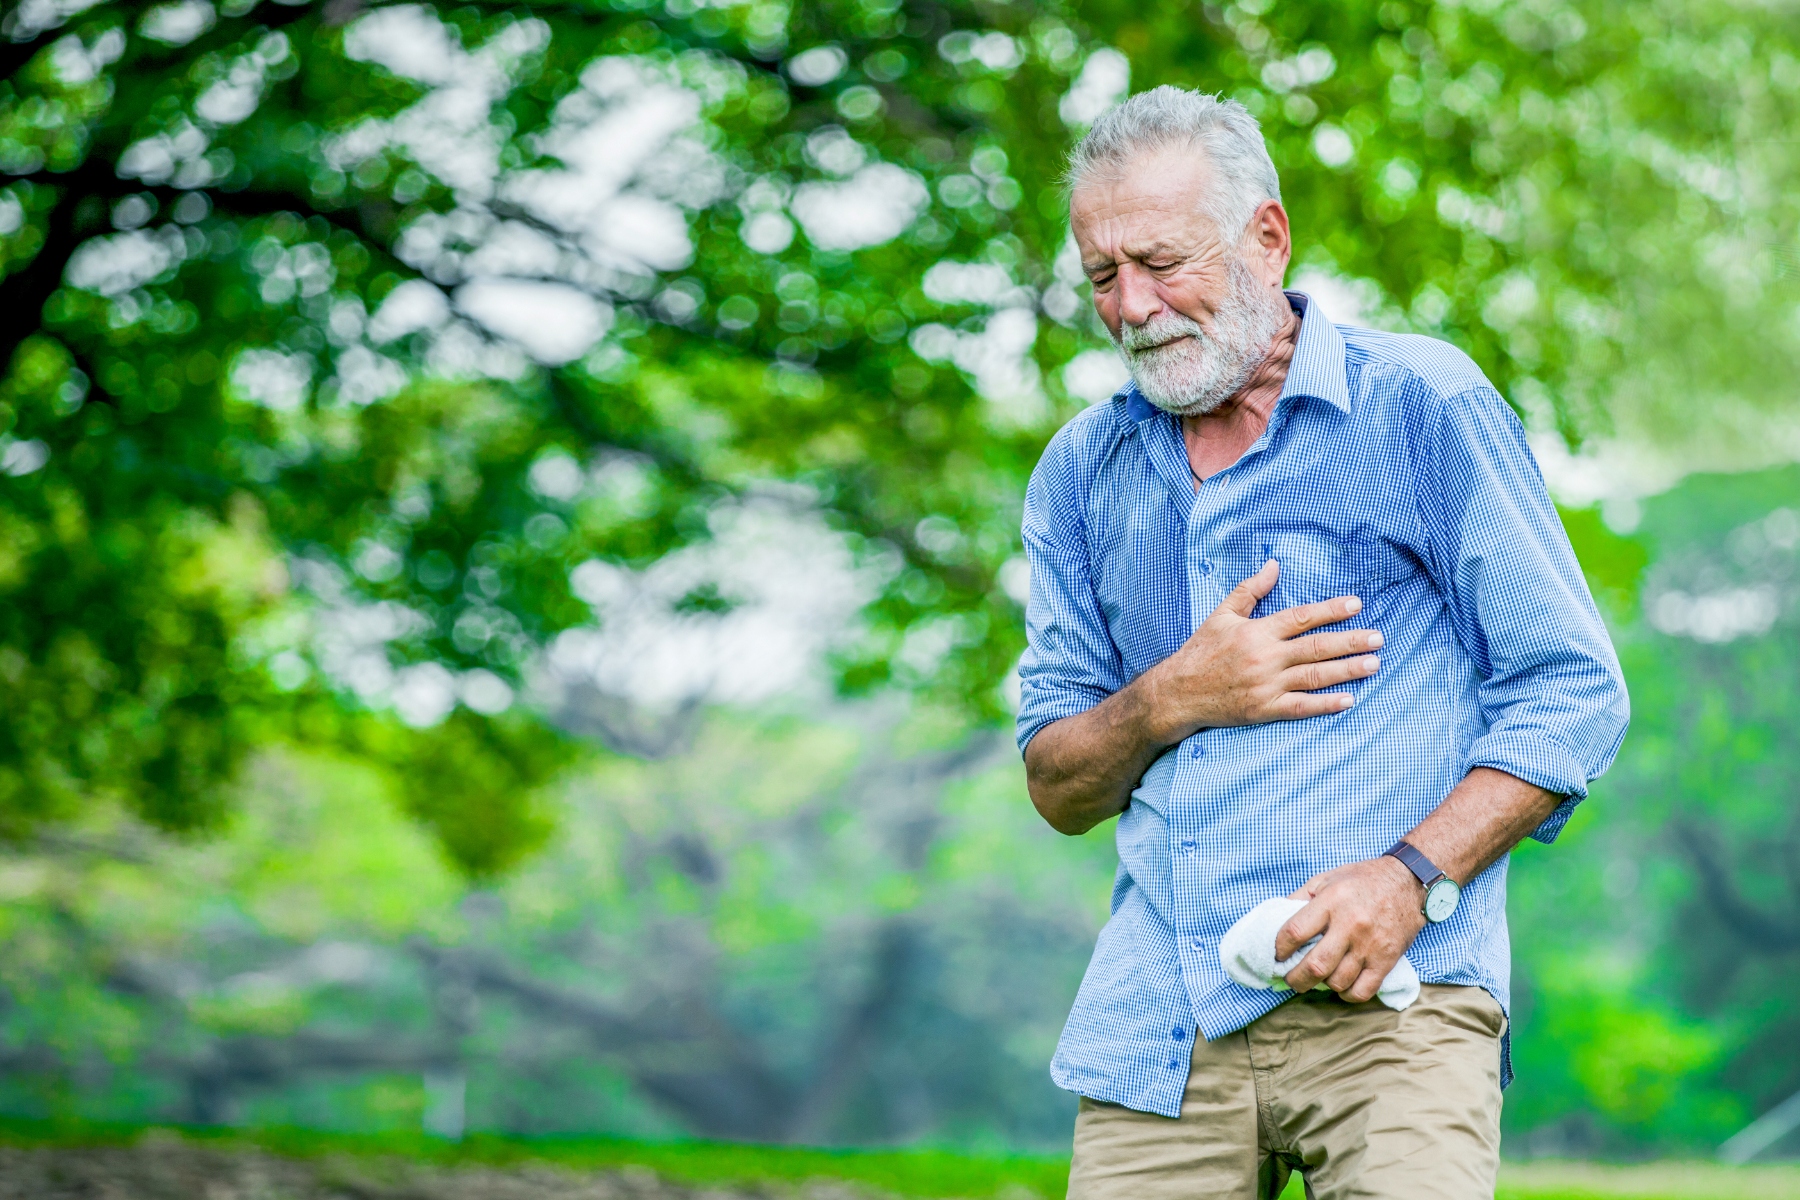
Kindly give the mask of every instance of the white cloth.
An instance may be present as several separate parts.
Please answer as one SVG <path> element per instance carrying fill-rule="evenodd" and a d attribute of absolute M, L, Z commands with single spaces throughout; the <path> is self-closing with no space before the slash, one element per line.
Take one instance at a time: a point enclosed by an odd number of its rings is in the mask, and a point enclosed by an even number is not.
<path fill-rule="evenodd" d="M 1263 901 L 1234 923 L 1221 940 L 1218 951 L 1225 971 L 1232 980 L 1248 988 L 1286 990 L 1285 975 L 1300 963 L 1306 954 L 1322 939 L 1316 936 L 1283 961 L 1275 960 L 1275 941 L 1280 930 L 1307 902 L 1280 896 Z M 1420 980 L 1414 967 L 1404 955 L 1389 972 L 1378 991 L 1378 998 L 1391 1009 L 1404 1010 L 1420 996 Z M 1315 990 L 1328 990 L 1322 982 Z"/>

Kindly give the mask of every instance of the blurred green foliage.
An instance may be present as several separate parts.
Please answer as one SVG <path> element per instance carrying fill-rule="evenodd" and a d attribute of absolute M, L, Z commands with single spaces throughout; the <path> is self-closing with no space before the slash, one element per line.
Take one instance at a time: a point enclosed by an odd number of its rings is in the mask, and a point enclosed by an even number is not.
<path fill-rule="evenodd" d="M 1033 816 L 1009 746 L 945 709 L 874 710 L 711 717 L 690 750 L 659 762 L 590 757 L 539 794 L 535 812 L 557 834 L 503 877 L 472 888 L 407 812 L 406 794 L 371 757 L 288 749 L 258 760 L 218 837 L 184 846 L 99 812 L 0 867 L 0 980 L 10 1001 L 0 1025 L 8 1067 L 0 1108 L 91 1119 L 187 1119 L 398 1132 L 417 1128 L 430 1101 L 420 1075 L 438 1061 L 461 1064 L 471 1128 L 670 1136 L 683 1132 L 849 1144 L 909 1135 L 972 1148 L 1053 1147 L 1067 1134 L 1067 1104 L 1042 1071 L 1104 908 L 1114 860 L 1107 835 L 1059 839 Z M 1636 733 L 1555 846 L 1522 848 L 1512 865 L 1517 1080 L 1505 1109 L 1509 1153 L 1536 1156 L 1703 1154 L 1795 1089 L 1793 809 L 1785 797 L 1800 768 L 1783 736 L 1795 702 L 1791 618 L 1776 615 L 1762 631 L 1670 626 L 1669 596 L 1732 595 L 1787 577 L 1799 545 L 1799 470 L 1695 479 L 1644 505 L 1639 527 L 1618 534 L 1581 511 L 1564 514 L 1602 582 L 1616 582 L 1612 621 L 1634 690 Z"/>
<path fill-rule="evenodd" d="M 1554 848 L 1527 847 L 1515 855 L 1509 901 L 1519 976 L 1517 1060 L 1523 1082 L 1508 1098 L 1509 1129 L 1543 1131 L 1539 1152 L 1686 1140 L 1717 1143 L 1800 1087 L 1792 1066 L 1800 1028 L 1785 997 L 1795 986 L 1800 880 L 1794 855 L 1800 836 L 1791 799 L 1799 765 L 1786 734 L 1800 699 L 1793 672 L 1795 628 L 1787 609 L 1795 540 L 1786 532 L 1800 501 L 1800 473 L 1787 469 L 1727 476 L 1697 476 L 1641 505 L 1640 525 L 1627 536 L 1608 531 L 1592 514 L 1564 514 L 1598 595 L 1613 596 L 1614 630 L 1633 696 L 1633 728 L 1619 760 Z M 1632 604 L 1619 606 L 1625 578 L 1632 579 Z"/>
<path fill-rule="evenodd" d="M 1262 117 L 1296 227 L 1297 271 L 1378 324 L 1449 338 L 1476 356 L 1544 449 L 1630 447 L 1650 491 L 1694 466 L 1751 466 L 1793 456 L 1782 413 L 1800 325 L 1792 126 L 1800 96 L 1800 32 L 1784 9 L 1707 0 L 1165 4 L 967 0 L 407 6 L 57 0 L 8 10 L 0 57 L 0 467 L 0 1097 L 14 1110 L 400 1127 L 424 1118 L 423 1074 L 464 1064 L 481 1121 L 522 1130 L 578 1119 L 630 1131 L 840 1140 L 950 1130 L 961 1144 L 1041 1145 L 1067 1116 L 1040 1070 L 1103 904 L 1111 861 L 1103 839 L 1063 843 L 1034 822 L 1011 759 L 986 758 L 1021 634 L 1016 523 L 1024 482 L 1046 437 L 1091 397 L 1099 337 L 1066 244 L 1059 160 L 1083 121 L 1121 87 L 1173 82 L 1232 94 Z M 1800 898 L 1789 581 L 1800 483 L 1780 472 L 1694 478 L 1636 515 L 1571 507 L 1564 521 L 1620 640 L 1637 716 L 1623 758 L 1554 849 L 1526 848 L 1515 863 L 1520 1087 L 1507 1100 L 1508 1143 L 1538 1154 L 1704 1150 L 1795 1089 Z M 873 708 L 699 720 L 703 690 L 661 707 L 555 701 L 541 685 L 559 638 L 614 618 L 577 572 L 604 563 L 632 582 L 714 536 L 719 515 L 773 494 L 822 516 L 873 591 L 832 662 L 837 688 Z M 697 576 L 666 598 L 664 617 L 714 629 L 749 599 Z"/>
<path fill-rule="evenodd" d="M 289 750 L 257 760 L 225 830 L 200 844 L 169 843 L 127 820 L 90 818 L 32 854 L 0 861 L 1 1111 L 83 1119 L 296 1125 L 353 1131 L 418 1129 L 426 1103 L 423 1074 L 453 1070 L 466 1080 L 469 1128 L 569 1134 L 601 1130 L 657 1137 L 688 1133 L 831 1144 L 927 1133 L 964 1148 L 1036 1147 L 1065 1122 L 1068 1102 L 1043 1073 L 1108 889 L 1111 847 L 1101 840 L 1063 840 L 1041 824 L 1022 795 L 1011 745 L 988 734 L 966 745 L 959 721 L 856 710 L 821 719 L 778 714 L 709 720 L 691 753 L 656 763 L 602 759 L 574 767 L 540 802 L 558 837 L 501 879 L 472 889 L 404 810 L 404 792 L 362 760 Z"/>
<path fill-rule="evenodd" d="M 1642 575 L 1649 560 L 1649 551 L 1641 541 L 1620 535 L 1607 528 L 1597 507 L 1560 511 L 1565 530 L 1577 555 L 1596 600 L 1619 624 L 1634 619 L 1639 602 Z"/>
<path fill-rule="evenodd" d="M 1004 587 L 1024 479 L 1046 435 L 1076 407 L 1060 369 L 1098 339 L 1065 246 L 1057 164 L 1084 115 L 1130 77 L 1227 91 L 1262 116 L 1295 219 L 1300 269 L 1343 279 L 1374 319 L 1451 338 L 1472 352 L 1540 432 L 1618 435 L 1711 458 L 1768 454 L 1761 416 L 1781 398 L 1765 364 L 1795 351 L 1791 125 L 1800 75 L 1791 26 L 1777 11 L 1713 3 L 1197 4 L 755 3 L 719 9 L 635 3 L 366 10 L 360 2 L 150 6 L 115 2 L 22 8 L 10 16 L 0 99 L 0 298 L 20 319 L 4 332 L 4 683 L 16 721 L 0 738 L 0 819 L 16 833 L 108 794 L 169 829 L 215 821 L 222 783 L 257 743 L 303 731 L 419 762 L 400 776 L 456 861 L 478 874 L 513 863 L 543 836 L 526 797 L 567 755 L 520 717 L 444 752 L 429 732 L 445 703 L 393 714 L 384 688 L 320 666 L 299 615 L 320 607 L 323 583 L 292 568 L 303 559 L 337 580 L 334 605 L 401 605 L 408 618 L 379 648 L 393 666 L 491 672 L 517 693 L 556 633 L 592 621 L 568 574 L 589 558 L 640 566 L 705 535 L 708 510 L 772 477 L 799 482 L 887 581 L 838 665 L 843 687 L 923 686 L 981 716 L 1002 712 L 997 685 L 1021 647 L 1018 608 Z M 591 344 L 522 356 L 467 280 L 555 280 Z M 629 494 L 534 487 L 530 469 L 555 456 L 632 466 Z M 602 176 L 581 158 L 623 120 L 649 128 Z M 821 210 L 898 204 L 891 231 L 833 225 Z M 572 180 L 589 189 L 580 212 L 531 199 Z M 672 125 L 633 102 L 672 95 L 691 105 Z M 460 733 L 490 720 L 465 707 Z M 308 718 L 322 704 L 354 719 Z"/>

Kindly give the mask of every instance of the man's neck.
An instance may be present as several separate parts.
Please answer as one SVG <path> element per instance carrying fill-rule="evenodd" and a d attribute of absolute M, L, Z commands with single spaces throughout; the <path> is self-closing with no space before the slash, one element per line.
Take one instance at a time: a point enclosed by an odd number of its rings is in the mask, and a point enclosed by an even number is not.
<path fill-rule="evenodd" d="M 1183 438 L 1192 471 L 1202 480 L 1234 464 L 1261 436 L 1282 393 L 1296 346 L 1302 318 L 1290 308 L 1264 359 L 1241 391 L 1208 413 L 1181 418 Z"/>

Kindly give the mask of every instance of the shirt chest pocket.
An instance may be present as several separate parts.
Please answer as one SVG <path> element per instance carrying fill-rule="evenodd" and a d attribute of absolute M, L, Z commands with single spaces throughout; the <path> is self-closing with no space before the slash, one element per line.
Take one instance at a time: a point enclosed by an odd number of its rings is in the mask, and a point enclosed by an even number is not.
<path fill-rule="evenodd" d="M 1274 589 L 1258 606 L 1254 615 L 1260 617 L 1289 608 L 1349 596 L 1358 596 L 1365 605 L 1357 615 L 1330 627 L 1334 629 L 1367 628 L 1384 590 L 1399 579 L 1404 570 L 1404 561 L 1394 548 L 1380 538 L 1364 534 L 1343 535 L 1322 526 L 1293 522 L 1264 524 L 1253 531 L 1252 571 L 1271 558 L 1279 564 L 1280 574 Z"/>

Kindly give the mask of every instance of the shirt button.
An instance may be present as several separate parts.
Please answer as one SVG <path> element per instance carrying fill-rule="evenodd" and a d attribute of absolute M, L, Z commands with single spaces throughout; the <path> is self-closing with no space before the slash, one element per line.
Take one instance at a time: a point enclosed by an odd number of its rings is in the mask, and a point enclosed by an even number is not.
<path fill-rule="evenodd" d="M 1181 849 L 1184 854 L 1190 857 L 1196 856 L 1197 850 L 1197 840 L 1190 838 L 1181 840 Z"/>
<path fill-rule="evenodd" d="M 1198 572 L 1202 578 L 1208 576 L 1212 573 L 1213 568 L 1213 564 L 1208 560 L 1202 560 L 1198 565 Z"/>
<path fill-rule="evenodd" d="M 1199 950 L 1203 948 L 1203 941 L 1201 937 L 1196 936 L 1192 938 L 1192 945 L 1195 950 Z"/>
<path fill-rule="evenodd" d="M 1185 1038 L 1185 1029 L 1178 1027 L 1172 1029 L 1171 1035 L 1174 1040 L 1180 1041 Z"/>
<path fill-rule="evenodd" d="M 1193 759 L 1198 759 L 1204 756 L 1205 752 L 1204 746 L 1197 742 L 1191 745 L 1190 750 L 1190 757 Z"/>

